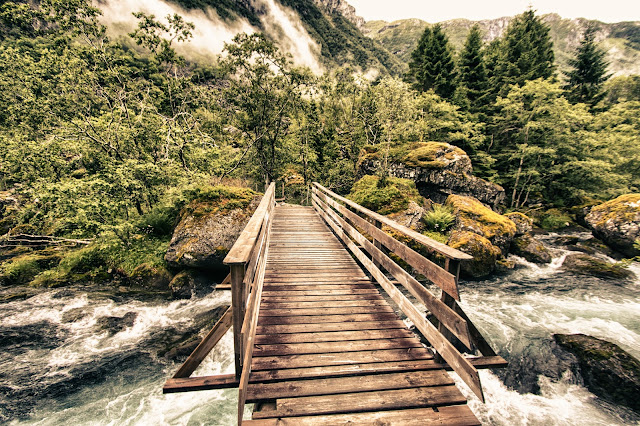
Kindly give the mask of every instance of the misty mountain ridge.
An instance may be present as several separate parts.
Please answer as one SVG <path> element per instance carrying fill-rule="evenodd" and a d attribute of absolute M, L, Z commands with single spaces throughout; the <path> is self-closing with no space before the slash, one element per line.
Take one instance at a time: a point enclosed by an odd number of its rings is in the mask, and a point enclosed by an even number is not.
<path fill-rule="evenodd" d="M 568 61 L 574 54 L 584 32 L 588 25 L 594 25 L 596 29 L 596 40 L 607 53 L 606 57 L 610 64 L 609 71 L 615 75 L 640 74 L 640 22 L 605 23 L 598 21 L 581 18 L 573 19 L 566 19 L 556 14 L 545 14 L 540 17 L 550 28 L 550 36 L 554 44 L 554 53 L 560 70 L 566 70 Z M 388 22 L 379 20 L 366 22 L 363 28 L 365 34 L 378 42 L 406 64 L 410 61 L 411 53 L 417 45 L 418 40 L 428 23 L 419 19 L 412 18 Z M 440 22 L 455 50 L 460 51 L 471 27 L 477 23 L 484 35 L 484 41 L 488 43 L 502 35 L 514 17 L 503 17 L 495 19 L 474 21 L 466 19 L 457 19 Z"/>

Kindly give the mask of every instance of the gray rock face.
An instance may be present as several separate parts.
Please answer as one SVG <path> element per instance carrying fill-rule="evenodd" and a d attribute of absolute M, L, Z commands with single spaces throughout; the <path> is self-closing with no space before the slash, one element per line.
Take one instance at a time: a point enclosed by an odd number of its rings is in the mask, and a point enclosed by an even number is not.
<path fill-rule="evenodd" d="M 634 243 L 640 239 L 640 194 L 626 194 L 615 199 L 594 207 L 590 211 L 586 216 L 584 220 L 595 236 L 614 249 L 630 257 L 640 255 L 640 250 L 634 247 Z"/>
<path fill-rule="evenodd" d="M 424 226 L 423 222 L 421 220 L 425 212 L 425 208 L 424 208 L 419 205 L 414 201 L 410 201 L 407 209 L 397 213 L 393 213 L 387 216 L 389 217 L 398 223 L 411 229 L 415 230 L 419 232 L 423 230 Z"/>
<path fill-rule="evenodd" d="M 185 269 L 176 274 L 170 283 L 169 288 L 174 298 L 185 299 L 191 298 L 193 294 L 196 294 L 202 291 L 210 290 L 213 286 L 213 282 L 210 275 L 194 269 Z"/>
<path fill-rule="evenodd" d="M 583 334 L 568 335 L 556 334 L 554 338 L 557 344 L 575 355 L 578 359 L 581 375 L 588 389 L 595 394 L 602 398 L 618 404 L 625 405 L 637 412 L 640 412 L 640 366 L 640 362 L 615 344 Z"/>
<path fill-rule="evenodd" d="M 316 4 L 325 10 L 330 13 L 336 12 L 340 14 L 355 25 L 357 28 L 362 29 L 365 23 L 364 18 L 356 15 L 356 9 L 352 6 L 345 0 L 313 0 Z"/>
<path fill-rule="evenodd" d="M 515 237 L 511 244 L 511 252 L 526 259 L 530 262 L 543 264 L 551 262 L 552 256 L 543 244 L 534 239 L 531 235 L 527 234 Z"/>
<path fill-rule="evenodd" d="M 516 224 L 516 236 L 519 236 L 529 234 L 533 229 L 533 220 L 524 214 L 519 212 L 512 212 L 504 215 Z"/>
<path fill-rule="evenodd" d="M 179 223 L 176 227 L 164 259 L 173 267 L 182 268 L 186 267 L 213 270 L 219 270 L 228 268 L 222 262 L 242 231 L 260 201 L 260 197 L 256 197 L 246 208 L 239 208 L 228 210 L 213 209 L 212 213 L 207 213 L 206 208 L 201 209 L 202 214 L 183 214 Z"/>
<path fill-rule="evenodd" d="M 562 268 L 575 274 L 597 276 L 602 278 L 617 279 L 627 279 L 633 277 L 633 273 L 622 267 L 616 264 L 609 263 L 605 261 L 589 255 L 580 253 L 567 255 L 562 265 Z"/>
<path fill-rule="evenodd" d="M 449 195 L 454 194 L 469 196 L 473 197 L 495 209 L 499 205 L 505 200 L 505 193 L 502 187 L 479 178 L 472 175 L 472 165 L 469 157 L 460 149 L 445 143 L 435 143 L 431 142 L 416 151 L 429 149 L 427 161 L 423 161 L 419 154 L 409 153 L 408 157 L 418 156 L 418 162 L 414 158 L 404 161 L 393 161 L 390 166 L 390 174 L 395 177 L 408 179 L 414 181 L 421 195 L 438 203 L 444 203 Z M 375 158 L 365 158 L 360 165 L 361 174 L 374 174 L 379 167 L 380 161 Z"/>

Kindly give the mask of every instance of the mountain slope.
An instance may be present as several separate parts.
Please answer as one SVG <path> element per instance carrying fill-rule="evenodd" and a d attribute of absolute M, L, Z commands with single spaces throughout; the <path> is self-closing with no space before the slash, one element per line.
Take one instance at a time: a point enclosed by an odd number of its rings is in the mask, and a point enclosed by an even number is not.
<path fill-rule="evenodd" d="M 610 24 L 584 19 L 564 19 L 556 14 L 541 15 L 543 20 L 550 26 L 550 34 L 553 41 L 556 57 L 560 70 L 567 69 L 568 58 L 572 57 L 584 30 L 589 23 L 594 24 L 597 29 L 597 39 L 607 52 L 607 59 L 610 63 L 609 71 L 616 75 L 640 74 L 640 22 L 625 22 Z M 377 41 L 400 59 L 405 64 L 409 62 L 411 53 L 417 45 L 417 41 L 428 23 L 418 19 L 406 19 L 389 23 L 384 21 L 371 21 L 364 24 L 363 33 Z M 484 40 L 489 42 L 502 35 L 513 17 L 504 17 L 499 19 L 475 21 L 460 19 L 446 21 L 441 23 L 450 40 L 457 50 L 461 48 L 471 26 L 477 22 L 485 35 Z"/>

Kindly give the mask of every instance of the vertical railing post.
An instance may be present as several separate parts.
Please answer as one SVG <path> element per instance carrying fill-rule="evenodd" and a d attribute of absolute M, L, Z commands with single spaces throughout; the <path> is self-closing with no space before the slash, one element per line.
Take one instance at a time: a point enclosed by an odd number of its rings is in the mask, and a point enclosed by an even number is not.
<path fill-rule="evenodd" d="M 233 319 L 234 348 L 235 368 L 235 373 L 238 380 L 242 373 L 243 338 L 241 332 L 245 314 L 244 282 L 245 268 L 245 264 L 230 264 L 231 272 L 232 311 Z"/>
<path fill-rule="evenodd" d="M 452 259 L 447 257 L 445 261 L 444 269 L 451 273 L 455 278 L 456 287 L 458 284 L 460 269 L 460 260 Z M 443 290 L 441 296 L 441 301 L 446 305 L 454 310 L 456 301 L 453 297 Z M 448 341 L 453 343 L 456 339 L 454 335 L 440 322 L 438 325 L 438 330 Z M 438 353 L 437 359 L 439 362 L 443 362 L 441 358 Z"/>
<path fill-rule="evenodd" d="M 373 241 L 374 246 L 378 249 L 382 251 L 384 251 L 383 244 L 374 238 Z M 375 219 L 373 223 L 376 228 L 381 229 L 382 227 L 382 223 Z M 376 267 L 379 268 L 381 267 L 380 263 L 377 260 L 373 259 L 373 262 Z"/>

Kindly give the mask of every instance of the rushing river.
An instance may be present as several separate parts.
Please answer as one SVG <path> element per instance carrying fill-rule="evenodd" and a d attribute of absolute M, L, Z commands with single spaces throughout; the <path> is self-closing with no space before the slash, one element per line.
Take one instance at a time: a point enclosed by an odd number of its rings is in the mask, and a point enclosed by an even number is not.
<path fill-rule="evenodd" d="M 162 383 L 177 370 L 178 364 L 163 355 L 176 335 L 193 333 L 203 327 L 195 320 L 205 318 L 214 308 L 231 303 L 228 292 L 215 292 L 186 301 L 161 302 L 117 299 L 93 294 L 91 289 L 74 288 L 42 292 L 29 299 L 0 304 L 0 423 L 50 425 L 235 425 L 236 390 L 191 392 L 186 394 L 161 395 Z M 463 283 L 463 307 L 499 353 L 511 363 L 507 370 L 480 371 L 487 403 L 481 404 L 464 385 L 460 385 L 472 409 L 483 423 L 499 425 L 595 425 L 640 424 L 640 416 L 625 408 L 608 403 L 596 397 L 585 388 L 568 355 L 553 344 L 553 333 L 583 333 L 614 342 L 640 359 L 640 279 L 624 282 L 570 275 L 559 268 L 568 251 L 553 247 L 555 235 L 540 236 L 553 251 L 555 258 L 549 266 L 538 266 L 517 258 L 518 267 L 508 274 L 484 281 Z M 194 374 L 199 375 L 233 372 L 232 337 L 228 332 L 214 352 Z M 104 327 L 106 317 L 126 318 L 109 328 Z M 640 266 L 635 264 L 630 267 L 640 278 Z"/>

